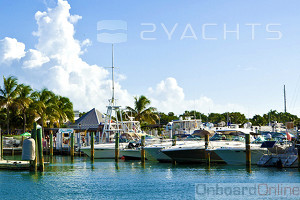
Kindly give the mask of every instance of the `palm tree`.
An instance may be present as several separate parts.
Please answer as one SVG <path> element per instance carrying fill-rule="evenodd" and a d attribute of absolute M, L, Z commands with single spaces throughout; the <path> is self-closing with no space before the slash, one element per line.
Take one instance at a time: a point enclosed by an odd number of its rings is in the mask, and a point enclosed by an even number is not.
<path fill-rule="evenodd" d="M 69 121 L 74 122 L 74 116 L 73 105 L 69 98 L 61 96 L 55 96 L 55 98 L 53 98 L 53 104 L 57 105 L 54 108 L 58 116 L 58 126 L 60 127 L 61 124 L 69 120 Z"/>
<path fill-rule="evenodd" d="M 136 120 L 146 122 L 154 125 L 159 118 L 157 114 L 153 112 L 156 112 L 156 108 L 152 107 L 147 107 L 150 105 L 151 101 L 143 95 L 139 96 L 141 97 L 134 97 L 135 101 L 134 104 L 134 108 L 132 108 L 128 106 L 126 107 L 129 116 L 130 115 L 132 114 L 135 118 Z"/>
<path fill-rule="evenodd" d="M 22 84 L 20 84 L 19 87 L 19 94 L 15 101 L 16 106 L 21 112 L 23 116 L 23 130 L 25 133 L 26 129 L 26 112 L 28 109 L 30 105 L 33 101 L 30 96 L 32 91 L 32 88 L 30 86 Z"/>
<path fill-rule="evenodd" d="M 17 78 L 13 76 L 8 76 L 10 77 L 6 78 L 3 75 L 3 79 L 4 83 L 3 88 L 0 88 L 0 106 L 6 108 L 6 118 L 7 130 L 8 134 L 10 132 L 9 128 L 9 115 L 10 107 L 14 104 L 15 100 L 16 99 L 19 92 L 19 87 L 17 82 Z"/>
<path fill-rule="evenodd" d="M 58 116 L 56 112 L 55 111 L 55 105 L 53 102 L 53 98 L 55 97 L 54 93 L 45 88 L 40 91 L 36 91 L 31 94 L 32 100 L 33 98 L 32 109 L 36 110 L 35 111 L 36 115 L 40 118 L 42 127 L 42 131 L 44 135 L 44 126 L 47 119 L 49 119 L 53 120 L 54 117 L 54 120 Z"/>

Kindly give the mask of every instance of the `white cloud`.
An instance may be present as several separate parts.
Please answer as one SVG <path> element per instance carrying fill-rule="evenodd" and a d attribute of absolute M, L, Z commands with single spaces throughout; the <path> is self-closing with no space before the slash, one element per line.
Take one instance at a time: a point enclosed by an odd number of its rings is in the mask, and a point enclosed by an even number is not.
<path fill-rule="evenodd" d="M 76 15 L 70 15 L 70 6 L 68 2 L 63 0 L 58 0 L 57 6 L 53 8 L 49 8 L 44 12 L 39 11 L 34 15 L 38 26 L 37 31 L 33 32 L 33 35 L 38 37 L 38 42 L 35 49 L 30 49 L 22 60 L 23 66 L 14 66 L 16 72 L 16 76 L 20 79 L 20 82 L 25 81 L 36 89 L 40 89 L 46 87 L 58 94 L 69 97 L 74 104 L 74 108 L 86 111 L 94 107 L 99 108 L 102 112 L 106 110 L 107 101 L 111 96 L 111 82 L 109 72 L 102 67 L 95 65 L 91 65 L 84 61 L 80 56 L 85 50 L 81 49 L 92 44 L 88 38 L 82 42 L 74 39 L 75 30 L 73 24 L 83 17 Z M 13 49 L 10 44 L 3 47 L 3 52 L 16 52 L 16 46 L 19 49 L 18 54 L 12 53 L 4 58 L 20 58 L 24 56 L 25 45 L 20 45 L 16 39 L 4 39 L 3 41 L 15 44 Z M 116 97 L 120 105 L 131 105 L 132 97 L 127 91 L 123 89 L 119 83 L 115 83 Z"/>
<path fill-rule="evenodd" d="M 25 56 L 25 44 L 22 43 L 13 38 L 5 37 L 4 39 L 0 40 L 0 63 L 3 63 L 10 64 L 10 62 L 14 60 L 18 60 L 23 57 Z"/>
<path fill-rule="evenodd" d="M 74 23 L 81 19 L 81 16 L 74 16 L 69 13 L 70 7 L 67 1 L 58 0 L 57 6 L 44 12 L 38 11 L 35 15 L 38 28 L 33 34 L 39 39 L 34 49 L 30 49 L 25 53 L 25 45 L 12 38 L 5 38 L 0 41 L 0 63 L 22 58 L 20 61 L 22 65 L 14 65 L 7 71 L 2 70 L 4 75 L 13 74 L 18 77 L 20 81 L 31 85 L 36 89 L 40 89 L 46 87 L 58 94 L 69 97 L 74 104 L 74 108 L 84 111 L 95 107 L 104 112 L 109 99 L 111 96 L 111 82 L 108 70 L 96 65 L 91 65 L 84 61 L 80 56 L 91 43 L 89 39 L 82 41 L 76 40 L 74 37 L 75 32 Z M 212 99 L 204 96 L 197 99 L 186 99 L 183 89 L 178 84 L 175 78 L 167 78 L 159 83 L 153 88 L 149 88 L 146 96 L 150 98 L 153 106 L 157 107 L 159 111 L 166 112 L 174 111 L 176 114 L 180 114 L 187 110 L 195 109 L 205 113 L 212 112 L 224 112 L 234 110 L 244 112 L 244 108 L 235 104 L 228 104 L 223 106 L 215 103 Z M 125 79 L 125 75 L 119 74 L 115 77 L 117 81 L 115 85 L 116 95 L 118 104 L 124 106 L 133 104 L 133 96 L 129 94 L 127 90 L 124 90 L 118 82 Z"/>
<path fill-rule="evenodd" d="M 186 99 L 183 89 L 178 84 L 175 78 L 169 77 L 157 84 L 155 88 L 148 88 L 148 95 L 151 100 L 153 106 L 157 108 L 158 110 L 166 113 L 171 112 L 178 114 L 182 114 L 186 110 L 196 110 L 206 114 L 208 113 L 215 112 L 221 113 L 226 112 L 230 112 L 237 111 L 246 113 L 246 109 L 242 106 L 233 103 L 229 103 L 225 105 L 216 104 L 212 99 L 205 96 L 203 96 L 197 99 L 191 100 L 193 99 Z"/>
<path fill-rule="evenodd" d="M 72 15 L 69 17 L 69 21 L 73 24 L 77 23 L 78 21 L 78 20 L 82 19 L 82 16 L 76 15 Z"/>
<path fill-rule="evenodd" d="M 46 56 L 45 56 L 40 52 L 36 50 L 32 49 L 28 49 L 30 50 L 26 53 L 25 59 L 24 57 L 23 67 L 26 68 L 33 68 L 40 67 L 44 64 L 50 61 L 50 59 Z"/>

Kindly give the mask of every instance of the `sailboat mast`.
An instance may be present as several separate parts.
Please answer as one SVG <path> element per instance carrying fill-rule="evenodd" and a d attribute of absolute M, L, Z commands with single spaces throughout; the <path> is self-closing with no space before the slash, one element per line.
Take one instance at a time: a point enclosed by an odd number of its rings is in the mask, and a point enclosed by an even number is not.
<path fill-rule="evenodd" d="M 284 87 L 284 112 L 286 113 L 287 112 L 286 107 L 286 93 L 285 84 Z"/>
<path fill-rule="evenodd" d="M 114 88 L 115 90 L 114 85 L 114 46 L 112 43 L 112 102 L 111 102 L 113 106 L 114 104 L 114 100 L 115 96 L 114 98 L 115 93 L 114 95 Z"/>

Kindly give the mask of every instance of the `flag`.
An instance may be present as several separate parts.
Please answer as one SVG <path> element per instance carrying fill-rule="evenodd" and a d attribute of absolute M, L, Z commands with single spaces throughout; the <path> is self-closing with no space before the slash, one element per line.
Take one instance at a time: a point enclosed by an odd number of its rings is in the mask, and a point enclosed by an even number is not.
<path fill-rule="evenodd" d="M 288 131 L 286 131 L 287 140 L 290 141 L 291 141 L 292 138 Z"/>

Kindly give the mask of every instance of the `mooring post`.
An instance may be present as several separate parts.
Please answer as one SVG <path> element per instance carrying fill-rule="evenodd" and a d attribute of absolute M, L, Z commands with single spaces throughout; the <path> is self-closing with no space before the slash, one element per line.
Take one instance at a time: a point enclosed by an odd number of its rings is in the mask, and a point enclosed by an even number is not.
<path fill-rule="evenodd" d="M 30 161 L 30 171 L 36 171 L 37 169 L 37 152 L 38 154 L 37 147 L 38 149 L 37 144 L 37 124 L 35 123 L 34 122 L 33 127 L 31 134 L 31 138 L 33 138 L 35 142 L 35 159 L 32 161 Z"/>
<path fill-rule="evenodd" d="M 119 143 L 120 133 L 118 132 L 116 132 L 115 137 L 115 161 L 118 162 L 119 160 Z"/>
<path fill-rule="evenodd" d="M 250 134 L 245 134 L 246 151 L 246 164 L 247 166 L 251 166 L 251 156 L 250 141 Z"/>
<path fill-rule="evenodd" d="M 21 146 L 23 146 L 24 138 L 24 136 L 22 136 L 21 141 Z"/>
<path fill-rule="evenodd" d="M 42 133 L 42 129 L 39 128 L 37 131 L 38 148 L 39 160 L 39 168 L 38 166 L 39 171 L 44 171 L 44 165 L 43 150 Z"/>
<path fill-rule="evenodd" d="M 94 132 L 90 132 L 91 140 L 91 160 L 95 159 L 94 158 Z"/>
<path fill-rule="evenodd" d="M 0 126 L 0 160 L 2 160 L 3 156 L 2 158 L 3 152 L 3 148 L 2 135 L 2 131 Z"/>
<path fill-rule="evenodd" d="M 208 151 L 209 141 L 209 135 L 207 134 L 205 134 L 205 153 L 206 163 L 209 164 L 210 164 L 210 152 Z"/>
<path fill-rule="evenodd" d="M 71 136 L 70 147 L 70 156 L 73 157 L 74 157 L 74 132 L 72 132 L 70 138 Z"/>
<path fill-rule="evenodd" d="M 298 143 L 298 168 L 300 168 L 300 143 Z"/>
<path fill-rule="evenodd" d="M 145 144 L 145 136 L 144 134 L 141 138 L 141 162 L 145 162 L 145 148 L 144 150 Z"/>
<path fill-rule="evenodd" d="M 50 142 L 50 156 L 53 156 L 53 132 L 54 131 L 50 130 L 50 138 L 49 136 Z"/>
<path fill-rule="evenodd" d="M 177 136 L 174 135 L 172 138 L 173 138 L 172 142 L 172 146 L 176 146 Z"/>

